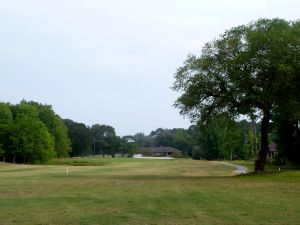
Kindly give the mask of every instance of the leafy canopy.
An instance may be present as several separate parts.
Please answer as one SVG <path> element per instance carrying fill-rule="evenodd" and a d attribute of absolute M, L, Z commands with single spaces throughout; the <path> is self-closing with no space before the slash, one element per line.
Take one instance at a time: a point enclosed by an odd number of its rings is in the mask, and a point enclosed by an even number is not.
<path fill-rule="evenodd" d="M 270 113 L 276 105 L 296 106 L 300 104 L 293 99 L 299 85 L 300 51 L 300 21 L 290 22 L 279 19 L 261 19 L 257 21 L 244 26 L 235 27 L 227 31 L 216 40 L 205 45 L 200 56 L 189 55 L 183 65 L 176 71 L 173 90 L 181 92 L 181 96 L 176 101 L 175 106 L 180 109 L 182 114 L 186 115 L 195 120 L 199 118 L 204 121 L 215 115 L 225 114 L 234 117 L 241 114 L 250 115 L 254 112 Z"/>

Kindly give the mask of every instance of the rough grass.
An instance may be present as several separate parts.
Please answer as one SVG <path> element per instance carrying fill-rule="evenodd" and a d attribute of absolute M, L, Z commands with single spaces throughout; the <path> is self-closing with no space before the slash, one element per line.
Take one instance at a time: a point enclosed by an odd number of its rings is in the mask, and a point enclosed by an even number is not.
<path fill-rule="evenodd" d="M 157 160 L 110 158 L 97 158 L 70 159 L 56 160 L 51 163 L 60 165 L 22 165 L 0 164 L 0 224 L 81 224 L 223 224 L 300 224 L 300 171 L 286 171 L 270 175 L 248 176 L 232 176 L 234 168 L 216 162 L 185 160 Z M 77 165 L 81 163 L 88 166 L 72 166 L 75 160 Z M 65 173 L 68 167 L 69 174 Z"/>

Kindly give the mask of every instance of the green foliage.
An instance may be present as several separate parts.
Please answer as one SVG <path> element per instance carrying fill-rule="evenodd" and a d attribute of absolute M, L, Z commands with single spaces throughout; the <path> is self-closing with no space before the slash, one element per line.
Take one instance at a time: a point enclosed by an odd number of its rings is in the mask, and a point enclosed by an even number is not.
<path fill-rule="evenodd" d="M 28 163 L 44 162 L 56 155 L 54 148 L 54 141 L 47 128 L 42 122 L 38 120 L 37 115 L 37 109 L 34 107 L 23 102 L 19 105 L 17 105 L 17 112 L 13 127 L 11 131 L 10 139 L 12 140 L 12 148 L 8 151 L 8 155 L 13 155 L 15 162 L 15 159 L 20 162 Z"/>
<path fill-rule="evenodd" d="M 119 149 L 120 145 L 120 140 L 116 135 L 115 130 L 112 126 L 106 125 L 94 124 L 91 128 L 91 132 L 93 136 L 94 148 L 94 154 L 99 154 L 100 150 L 103 155 L 106 154 L 104 153 L 112 155 L 114 158 L 115 152 L 115 151 Z"/>
<path fill-rule="evenodd" d="M 202 151 L 200 146 L 194 146 L 192 150 L 192 159 L 199 160 L 204 158 L 204 155 Z"/>
<path fill-rule="evenodd" d="M 0 138 L 1 154 L 6 161 L 17 162 L 31 163 L 44 162 L 53 157 L 58 156 L 67 156 L 70 149 L 70 142 L 67 135 L 67 131 L 61 120 L 54 112 L 51 108 L 51 106 L 44 105 L 34 102 L 27 102 L 23 100 L 19 104 L 15 105 L 0 103 Z"/>
<path fill-rule="evenodd" d="M 134 136 L 129 135 L 122 137 L 122 151 L 123 155 L 125 153 L 129 155 L 130 156 L 131 156 L 136 153 L 138 152 L 139 147 L 137 143 L 135 142 L 134 137 Z"/>
<path fill-rule="evenodd" d="M 91 128 L 82 123 L 78 123 L 71 120 L 63 120 L 55 113 L 50 105 L 46 105 L 31 101 L 29 102 L 22 100 L 19 104 L 15 105 L 0 103 L 0 155 L 2 159 L 11 162 L 37 163 L 44 162 L 55 156 L 60 157 L 65 157 L 69 155 L 72 146 L 72 151 L 71 156 L 82 156 L 102 153 L 114 156 L 116 152 L 120 152 L 122 147 L 122 139 L 116 135 L 114 128 L 108 125 L 104 125 L 94 124 Z"/>
<path fill-rule="evenodd" d="M 13 118 L 12 113 L 10 109 L 10 104 L 0 103 L 0 156 L 6 155 L 5 154 L 6 150 L 8 149 L 11 143 L 10 144 L 10 140 L 9 136 L 13 125 Z"/>
<path fill-rule="evenodd" d="M 219 138 L 218 131 L 219 133 L 220 124 L 217 122 L 212 122 L 206 125 L 200 125 L 201 135 L 199 138 L 200 140 L 201 147 L 203 148 L 204 152 L 204 158 L 210 160 L 219 159 L 223 158 L 222 152 L 220 151 L 219 146 Z"/>
<path fill-rule="evenodd" d="M 50 133 L 54 138 L 55 142 L 55 150 L 58 157 L 64 157 L 68 156 L 71 150 L 71 143 L 69 138 L 67 129 L 60 117 L 56 115 L 51 106 L 49 105 L 45 105 L 34 102 L 33 103 L 32 101 L 27 103 L 36 107 L 38 111 L 38 117 L 45 125 Z"/>
<path fill-rule="evenodd" d="M 181 151 L 183 155 L 187 155 L 191 156 L 193 143 L 192 137 L 188 130 L 182 129 L 183 128 L 165 129 L 159 128 L 154 131 L 151 132 L 150 135 L 153 139 L 153 145 L 158 147 L 161 146 L 169 147 L 173 147 Z"/>
<path fill-rule="evenodd" d="M 71 141 L 72 147 L 72 149 L 71 156 L 75 157 L 78 156 L 91 155 L 92 153 L 92 137 L 90 129 L 84 124 L 82 123 L 78 123 L 68 119 L 64 119 L 64 123 L 68 130 L 68 135 Z"/>
<path fill-rule="evenodd" d="M 147 148 L 143 147 L 139 149 L 138 149 L 136 153 L 138 154 L 142 154 L 144 156 L 152 156 L 152 153 L 151 148 L 149 148 L 145 147 Z"/>
<path fill-rule="evenodd" d="M 178 149 L 182 150 L 183 154 L 186 155 L 190 155 L 191 153 L 192 145 L 193 141 L 191 135 L 186 131 L 188 130 L 182 129 L 174 129 L 172 144 L 176 149 Z"/>
<path fill-rule="evenodd" d="M 151 135 L 146 135 L 139 133 L 133 136 L 127 136 L 123 137 L 123 141 L 125 142 L 123 150 L 128 154 L 129 145 L 138 145 L 139 150 L 137 152 L 146 155 L 150 155 L 150 147 L 158 147 L 162 146 L 167 147 L 167 146 L 175 148 L 182 151 L 183 156 L 190 157 L 197 159 L 207 159 L 211 160 L 220 159 L 224 159 L 228 160 L 233 159 L 251 159 L 255 156 L 255 152 L 253 144 L 253 132 L 251 123 L 244 121 L 236 122 L 228 118 L 220 117 L 212 120 L 208 123 L 204 124 L 200 123 L 193 125 L 188 129 L 165 129 L 159 128 L 149 134 Z M 153 144 L 148 147 L 144 147 L 148 144 L 145 140 L 150 140 Z M 260 143 L 257 139 L 257 145 Z"/>
<path fill-rule="evenodd" d="M 288 161 L 298 165 L 300 165 L 300 133 L 299 122 L 300 120 L 295 118 L 296 117 L 280 117 L 276 122 L 276 138 L 278 154 L 276 157 L 276 163 L 279 164 L 284 164 Z M 282 116 L 282 114 L 279 115 Z"/>
<path fill-rule="evenodd" d="M 20 104 L 12 105 L 1 103 L 0 106 L 0 153 L 7 161 L 35 163 L 36 162 L 43 162 L 54 156 L 64 157 L 68 154 L 70 147 L 70 141 L 72 144 L 72 151 L 71 156 L 100 155 L 109 154 L 113 156 L 117 153 L 133 155 L 133 154 L 141 151 L 141 146 L 145 151 L 142 153 L 152 155 L 146 149 L 150 147 L 159 146 L 168 146 L 176 148 L 182 151 L 183 156 L 191 156 L 195 158 L 212 159 L 229 159 L 231 149 L 233 149 L 233 159 L 246 159 L 250 155 L 248 150 L 244 147 L 248 140 L 246 135 L 250 135 L 249 127 L 244 129 L 240 124 L 233 124 L 231 128 L 226 127 L 224 121 L 219 120 L 205 126 L 200 124 L 191 126 L 189 129 L 164 129 L 160 128 L 154 131 L 149 135 L 145 135 L 141 133 L 131 136 L 125 136 L 121 138 L 117 136 L 113 127 L 106 125 L 95 124 L 91 128 L 82 123 L 78 123 L 71 120 L 63 120 L 64 125 L 59 117 L 54 112 L 51 106 L 32 102 L 22 101 Z M 240 146 L 236 140 L 236 139 L 240 139 Z"/>
<path fill-rule="evenodd" d="M 190 127 L 189 131 L 191 134 L 193 142 L 193 151 L 192 158 L 198 159 L 202 158 L 203 159 L 215 160 L 222 159 L 220 160 L 241 159 L 250 159 L 254 157 L 253 150 L 253 146 L 248 144 L 253 140 L 250 138 L 252 134 L 251 124 L 247 121 L 243 121 L 237 122 L 222 118 L 218 118 L 220 119 L 215 119 L 206 124 L 199 123 Z"/>
<path fill-rule="evenodd" d="M 133 138 L 139 147 L 153 147 L 154 145 L 154 140 L 153 136 L 149 135 L 145 135 L 144 133 L 138 133 L 134 135 Z"/>
<path fill-rule="evenodd" d="M 68 119 L 65 119 L 64 122 L 65 125 L 68 129 L 68 134 L 70 138 L 72 146 L 72 151 L 71 156 L 74 157 L 78 156 L 97 155 L 103 155 L 108 154 L 114 157 L 116 152 L 120 152 L 122 143 L 121 138 L 116 135 L 115 130 L 112 126 L 106 125 L 95 124 L 89 127 L 82 123 L 78 123 Z"/>
<path fill-rule="evenodd" d="M 236 118 L 240 115 L 247 115 L 250 117 L 255 113 L 261 113 L 261 146 L 256 163 L 256 170 L 264 170 L 268 148 L 268 142 L 269 124 L 275 108 L 284 106 L 294 108 L 299 108 L 300 103 L 299 99 L 295 97 L 299 91 L 299 66 L 300 56 L 299 52 L 300 44 L 300 21 L 290 22 L 279 19 L 261 19 L 246 25 L 233 28 L 227 31 L 214 41 L 206 44 L 200 56 L 189 55 L 182 67 L 178 69 L 175 75 L 174 90 L 181 92 L 181 96 L 176 101 L 175 106 L 179 108 L 182 114 L 188 115 L 193 120 L 200 120 L 204 123 L 210 119 L 217 116 L 224 115 L 232 118 Z"/>
<path fill-rule="evenodd" d="M 0 104 L 0 124 L 3 125 L 7 124 L 12 122 L 13 119 L 11 109 L 10 111 L 10 106 L 9 104 L 1 103 Z"/>

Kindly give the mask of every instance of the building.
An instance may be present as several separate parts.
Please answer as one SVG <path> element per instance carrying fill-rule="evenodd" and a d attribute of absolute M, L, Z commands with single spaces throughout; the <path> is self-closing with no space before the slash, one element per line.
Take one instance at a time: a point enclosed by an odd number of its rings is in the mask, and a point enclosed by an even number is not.
<path fill-rule="evenodd" d="M 177 149 L 170 147 L 152 147 L 154 148 L 150 148 L 150 149 L 152 153 L 152 155 L 157 156 L 177 156 L 181 155 L 181 151 L 180 151 Z"/>
<path fill-rule="evenodd" d="M 277 151 L 277 145 L 274 143 L 272 143 L 268 145 L 269 149 L 267 157 L 272 159 L 276 156 L 278 152 Z"/>

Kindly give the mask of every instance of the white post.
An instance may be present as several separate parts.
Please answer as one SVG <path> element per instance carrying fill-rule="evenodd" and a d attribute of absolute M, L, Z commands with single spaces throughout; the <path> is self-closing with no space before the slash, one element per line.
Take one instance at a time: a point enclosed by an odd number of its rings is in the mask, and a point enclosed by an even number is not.
<path fill-rule="evenodd" d="M 68 166 L 66 169 L 66 174 L 70 173 L 69 172 Z"/>

